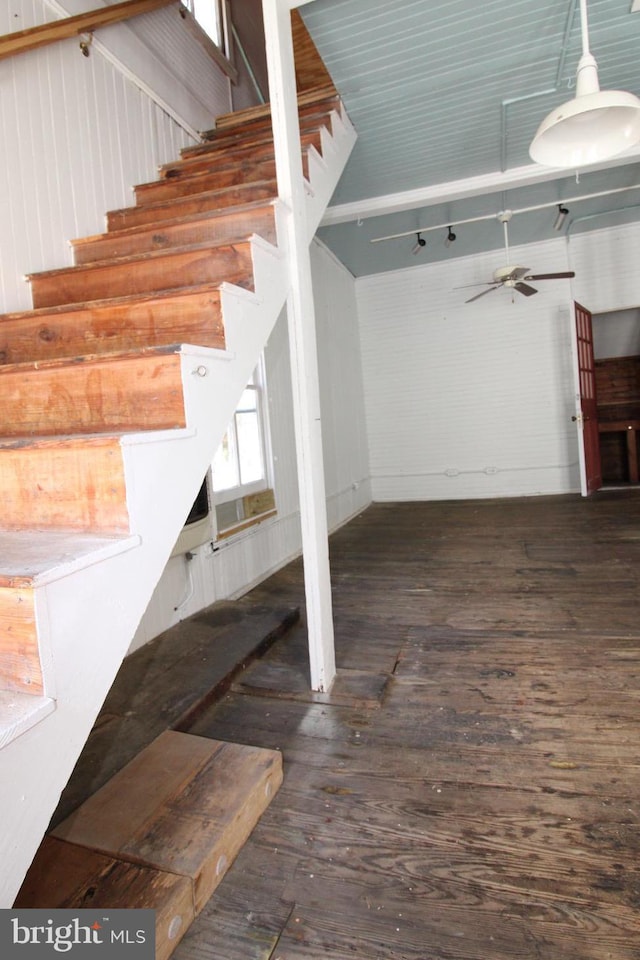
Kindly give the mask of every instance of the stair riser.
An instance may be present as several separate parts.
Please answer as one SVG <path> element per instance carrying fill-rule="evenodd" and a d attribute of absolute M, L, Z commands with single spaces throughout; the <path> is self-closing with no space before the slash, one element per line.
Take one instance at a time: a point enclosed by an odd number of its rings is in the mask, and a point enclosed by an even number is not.
<path fill-rule="evenodd" d="M 255 123 L 270 122 L 270 104 L 265 104 L 261 106 L 249 107 L 239 111 L 216 117 L 215 135 L 229 131 L 235 131 L 252 129 Z M 325 87 L 322 92 L 317 88 L 298 95 L 298 111 L 299 117 L 309 109 L 324 109 L 337 100 L 338 94 L 332 84 Z"/>
<path fill-rule="evenodd" d="M 164 297 L 142 297 L 138 300 L 120 303 L 107 301 L 99 306 L 67 310 L 57 308 L 44 315 L 21 314 L 0 322 L 0 363 L 4 364 L 132 350 L 149 346 L 189 343 L 223 349 L 225 344 L 219 290 L 177 294 L 169 293 Z"/>
<path fill-rule="evenodd" d="M 193 147 L 189 147 L 182 151 L 180 160 L 164 165 L 160 169 L 161 174 L 164 175 L 164 171 L 207 155 L 224 154 L 228 151 L 259 148 L 270 143 L 273 147 L 273 134 L 270 126 L 245 134 L 233 134 L 214 136 L 205 142 Z M 307 119 L 301 120 L 300 127 L 302 135 L 316 128 L 329 123 L 329 112 L 314 113 Z"/>
<path fill-rule="evenodd" d="M 242 241 L 253 231 L 271 243 L 276 244 L 276 231 L 273 207 L 270 203 L 263 208 L 253 208 L 235 211 L 205 219 L 201 219 L 138 230 L 135 234 L 108 234 L 103 237 L 74 244 L 74 256 L 76 264 L 86 264 L 99 260 L 140 254 L 207 242 L 218 243 L 223 241 L 230 243 Z"/>
<path fill-rule="evenodd" d="M 2 587 L 0 593 L 0 688 L 12 692 L 40 695 L 44 692 L 41 666 L 39 656 L 33 591 L 27 587 Z"/>
<path fill-rule="evenodd" d="M 261 200 L 273 200 L 277 195 L 277 187 L 274 179 L 258 183 L 241 184 L 217 191 L 213 191 L 160 204 L 156 207 L 143 205 L 121 209 L 107 214 L 107 227 L 109 231 L 124 229 L 145 225 L 149 225 L 174 219 L 202 214 Z"/>
<path fill-rule="evenodd" d="M 135 186 L 136 204 L 152 203 L 220 189 L 231 186 L 268 179 L 272 179 L 276 177 L 275 160 L 270 159 L 256 162 L 248 161 L 236 164 L 228 168 L 209 174 L 195 176 L 178 180 L 163 180 Z"/>
<path fill-rule="evenodd" d="M 185 424 L 179 354 L 143 354 L 137 357 L 87 361 L 71 366 L 61 364 L 35 369 L 13 369 L 0 377 L 0 407 L 3 411 L 2 435 L 6 437 L 20 437 L 151 430 L 182 428 Z"/>
<path fill-rule="evenodd" d="M 263 144 L 220 148 L 214 151 L 175 163 L 166 165 L 161 171 L 162 179 L 181 179 L 189 176 L 206 172 L 213 173 L 229 167 L 240 162 L 256 162 L 274 158 L 274 146 L 272 140 Z M 316 149 L 321 150 L 321 136 L 319 130 L 314 130 L 302 135 L 301 140 L 303 149 L 313 145 Z"/>
<path fill-rule="evenodd" d="M 107 298 L 149 294 L 163 290 L 207 283 L 218 283 L 224 280 L 246 286 L 251 286 L 252 270 L 250 244 L 246 242 L 227 246 L 204 248 L 169 253 L 165 256 L 152 256 L 131 262 L 118 262 L 75 268 L 31 276 L 33 302 L 36 308 L 83 302 Z"/>
<path fill-rule="evenodd" d="M 130 531 L 121 447 L 118 438 L 106 438 L 102 440 L 36 442 L 30 446 L 3 448 L 0 453 L 3 475 L 1 498 L 4 529 L 19 530 L 32 528 L 69 530 L 100 533 L 122 533 Z"/>

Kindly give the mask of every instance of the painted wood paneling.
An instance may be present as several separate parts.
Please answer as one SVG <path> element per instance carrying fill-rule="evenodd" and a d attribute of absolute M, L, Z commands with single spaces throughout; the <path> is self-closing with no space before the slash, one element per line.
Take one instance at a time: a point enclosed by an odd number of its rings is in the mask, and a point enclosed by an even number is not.
<path fill-rule="evenodd" d="M 568 281 L 540 282 L 538 295 L 528 299 L 501 288 L 473 303 L 463 303 L 475 289 L 453 289 L 459 285 L 488 280 L 502 259 L 494 254 L 425 266 L 357 280 L 373 500 L 451 499 L 555 493 L 578 489 L 576 438 L 570 418 L 574 406 L 570 315 L 571 293 Z M 514 252 L 513 261 L 532 264 L 537 272 L 567 269 L 566 249 L 562 241 L 554 241 Z"/>
<path fill-rule="evenodd" d="M 193 142 L 192 136 L 94 45 L 89 57 L 83 57 L 75 38 L 1 62 L 0 71 L 3 93 L 0 103 L 0 163 L 4 172 L 0 189 L 0 313 L 31 307 L 30 288 L 23 278 L 28 273 L 71 264 L 70 239 L 102 232 L 106 212 L 133 203 L 132 186 L 156 178 L 158 164 L 177 158 L 180 148 Z M 7 33 L 55 18 L 45 0 L 12 0 L 11 7 L 0 10 L 0 29 Z M 207 60 L 213 79 L 201 88 L 210 118 L 229 109 L 229 93 L 226 78 L 220 83 L 220 71 Z M 168 27 L 162 11 L 141 19 L 148 21 L 159 18 L 164 46 L 169 45 Z M 109 32 L 128 31 L 129 27 L 115 26 Z"/>

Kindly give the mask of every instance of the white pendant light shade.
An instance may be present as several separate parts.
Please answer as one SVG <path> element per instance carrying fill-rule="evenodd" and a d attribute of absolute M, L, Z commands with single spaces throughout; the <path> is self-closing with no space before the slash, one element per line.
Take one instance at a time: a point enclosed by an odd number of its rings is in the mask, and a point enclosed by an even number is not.
<path fill-rule="evenodd" d="M 596 62 L 591 54 L 584 54 L 578 67 L 576 97 L 552 111 L 542 122 L 531 144 L 529 152 L 533 161 L 547 166 L 565 168 L 576 168 L 589 164 L 593 164 L 617 155 L 640 141 L 640 99 L 631 93 L 623 91 L 601 91 L 599 87 Z"/>
<path fill-rule="evenodd" d="M 573 169 L 605 160 L 618 154 L 640 142 L 640 99 L 631 93 L 623 91 L 600 91 L 596 61 L 589 51 L 586 0 L 580 0 L 583 53 L 578 65 L 576 81 L 576 97 L 552 111 L 540 125 L 528 151 L 533 161 L 546 166 Z"/>

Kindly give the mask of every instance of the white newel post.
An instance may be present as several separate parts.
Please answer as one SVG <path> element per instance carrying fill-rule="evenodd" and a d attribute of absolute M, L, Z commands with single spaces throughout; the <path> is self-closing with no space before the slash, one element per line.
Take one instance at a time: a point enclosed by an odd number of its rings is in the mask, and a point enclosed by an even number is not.
<path fill-rule="evenodd" d="M 302 166 L 290 10 L 296 3 L 289 0 L 263 0 L 263 8 L 270 96 L 279 195 L 290 211 L 287 217 L 287 238 L 291 283 L 287 306 L 295 427 L 311 681 L 314 690 L 327 692 L 335 676 L 335 660 L 321 420 L 314 305 L 309 244 L 305 213 L 305 192 Z"/>

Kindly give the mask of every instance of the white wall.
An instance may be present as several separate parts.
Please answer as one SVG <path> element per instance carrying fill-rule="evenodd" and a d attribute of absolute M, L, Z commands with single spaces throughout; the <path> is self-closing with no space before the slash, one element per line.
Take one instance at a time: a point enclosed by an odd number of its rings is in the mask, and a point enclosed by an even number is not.
<path fill-rule="evenodd" d="M 301 543 L 287 324 L 284 311 L 269 340 L 265 357 L 277 516 L 226 540 L 214 554 L 209 543 L 194 550 L 191 562 L 180 555 L 171 559 L 147 609 L 132 645 L 133 650 L 174 624 L 217 600 L 240 595 L 300 553 Z M 318 339 L 326 488 L 329 528 L 334 529 L 368 505 L 371 501 L 355 287 L 354 279 L 323 245 L 316 241 L 311 247 Z"/>
<path fill-rule="evenodd" d="M 528 298 L 501 288 L 470 304 L 463 301 L 477 291 L 454 287 L 489 280 L 502 259 L 496 252 L 359 279 L 357 286 L 373 499 L 377 501 L 476 498 L 560 493 L 579 489 L 577 435 L 570 418 L 574 410 L 570 284 L 566 281 L 540 282 L 538 295 Z M 532 264 L 536 272 L 567 270 L 567 249 L 563 239 L 513 251 L 512 262 Z"/>
<path fill-rule="evenodd" d="M 110 48 L 137 50 L 138 73 L 146 66 L 149 81 L 159 75 L 158 58 L 135 38 L 125 25 L 97 31 L 89 58 L 82 55 L 76 38 L 0 61 L 0 241 L 0 312 L 31 308 L 31 293 L 23 275 L 73 263 L 68 240 L 103 232 L 106 212 L 133 203 L 132 186 L 156 178 L 158 164 L 178 158 L 180 148 L 194 141 L 192 135 L 149 96 L 111 57 Z M 0 6 L 0 33 L 8 33 L 57 19 L 46 0 L 13 0 Z M 210 120 L 230 109 L 228 79 L 207 59 L 211 80 L 200 92 L 200 109 Z M 183 34 L 182 21 L 167 21 L 168 10 L 140 18 L 148 25 L 160 20 L 165 44 L 173 27 Z M 183 106 L 193 102 L 189 94 L 184 95 Z M 84 10 L 98 4 L 84 2 Z"/>

